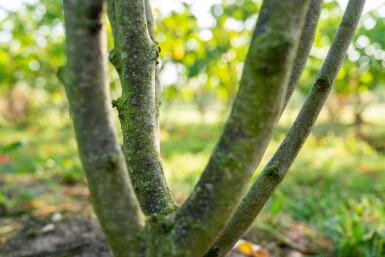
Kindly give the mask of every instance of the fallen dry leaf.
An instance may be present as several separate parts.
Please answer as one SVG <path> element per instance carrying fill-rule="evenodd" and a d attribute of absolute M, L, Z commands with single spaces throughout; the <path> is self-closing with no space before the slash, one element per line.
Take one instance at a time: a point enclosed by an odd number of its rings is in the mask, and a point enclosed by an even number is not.
<path fill-rule="evenodd" d="M 252 243 L 248 241 L 242 239 L 238 241 L 234 247 L 234 250 L 244 256 L 251 257 L 270 257 L 270 255 L 267 251 L 267 250 L 260 246 Z"/>
<path fill-rule="evenodd" d="M 253 244 L 249 242 L 245 241 L 242 242 L 238 245 L 237 250 L 241 253 L 247 255 L 252 255 L 254 251 L 253 250 Z"/>

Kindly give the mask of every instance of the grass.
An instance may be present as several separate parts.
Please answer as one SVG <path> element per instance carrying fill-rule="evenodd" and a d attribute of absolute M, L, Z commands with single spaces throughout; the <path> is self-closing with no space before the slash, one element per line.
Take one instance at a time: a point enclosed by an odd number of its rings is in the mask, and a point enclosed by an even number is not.
<path fill-rule="evenodd" d="M 306 256 L 377 257 L 385 255 L 385 192 L 384 153 L 378 152 L 365 141 L 356 139 L 353 127 L 348 125 L 331 125 L 321 121 L 316 127 L 294 164 L 287 177 L 264 209 L 247 235 L 250 239 L 268 248 L 273 252 L 280 250 L 275 256 L 289 256 L 291 250 L 299 252 Z M 60 120 L 39 122 L 33 126 L 0 128 L 0 185 L 0 214 L 4 219 L 12 217 L 18 219 L 24 214 L 48 216 L 56 212 L 67 212 L 90 211 L 88 193 L 76 152 L 76 143 L 68 120 L 65 116 Z M 167 178 L 174 196 L 179 203 L 183 202 L 199 177 L 221 132 L 223 121 L 214 114 L 209 114 L 210 119 L 203 122 L 194 110 L 188 107 L 177 107 L 163 121 L 161 135 L 161 146 Z M 288 128 L 288 123 L 282 123 L 277 131 L 256 174 L 257 174 L 278 146 Z M 372 125 L 364 127 L 365 133 L 376 131 L 376 139 L 384 141 L 384 130 L 376 126 Z"/>
<path fill-rule="evenodd" d="M 294 221 L 299 221 L 311 226 L 317 235 L 314 240 L 323 235 L 328 237 L 333 247 L 330 251 L 336 256 L 384 256 L 385 232 L 384 209 L 385 187 L 383 183 L 385 176 L 383 172 L 383 155 L 378 153 L 365 143 L 354 139 L 354 137 L 338 138 L 331 135 L 319 140 L 311 138 L 302 151 L 301 155 L 295 163 L 288 176 L 270 202 L 265 210 L 271 216 L 287 215 Z M 275 218 L 274 222 L 281 226 L 279 218 Z"/>

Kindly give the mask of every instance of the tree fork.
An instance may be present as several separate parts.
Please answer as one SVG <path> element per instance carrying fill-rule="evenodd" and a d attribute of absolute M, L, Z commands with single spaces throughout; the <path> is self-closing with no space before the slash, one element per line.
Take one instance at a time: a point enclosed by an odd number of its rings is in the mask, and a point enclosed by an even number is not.
<path fill-rule="evenodd" d="M 93 206 L 112 249 L 115 257 L 157 257 L 161 256 L 180 257 L 224 256 L 255 218 L 284 176 L 303 145 L 330 91 L 357 25 L 365 0 L 350 0 L 342 21 L 324 64 L 308 97 L 289 133 L 267 166 L 254 183 L 234 214 L 244 188 L 259 163 L 278 120 L 302 71 L 312 43 L 316 22 L 303 26 L 304 19 L 310 19 L 311 13 L 319 15 L 320 0 L 264 0 L 251 41 L 237 95 L 223 133 L 204 172 L 187 201 L 177 210 L 166 184 L 159 152 L 159 99 L 160 85 L 156 81 L 156 66 L 159 50 L 153 39 L 154 22 L 150 10 L 149 0 L 107 0 L 109 17 L 113 30 L 115 49 L 109 56 L 118 71 L 122 85 L 122 96 L 114 102 L 122 125 L 125 157 L 122 153 L 111 116 L 111 103 L 105 75 L 107 60 L 103 18 L 104 0 L 63 0 L 67 43 L 67 66 L 60 71 L 60 77 L 64 82 L 69 103 L 82 162 L 90 188 Z"/>

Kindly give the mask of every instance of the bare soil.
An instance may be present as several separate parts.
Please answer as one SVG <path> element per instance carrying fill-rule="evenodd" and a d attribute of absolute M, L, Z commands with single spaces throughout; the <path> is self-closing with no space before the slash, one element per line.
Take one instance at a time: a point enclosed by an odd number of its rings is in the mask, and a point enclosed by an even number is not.
<path fill-rule="evenodd" d="M 74 217 L 63 219 L 62 221 L 55 223 L 48 221 L 39 220 L 35 218 L 29 218 L 25 223 L 22 229 L 14 237 L 3 244 L 0 248 L 0 256 L 3 257 L 112 257 L 108 246 L 98 223 L 92 217 Z"/>
<path fill-rule="evenodd" d="M 55 224 L 49 220 L 40 220 L 34 217 L 29 217 L 25 222 L 23 226 L 15 236 L 0 246 L 0 257 L 112 257 L 105 238 L 97 221 L 91 217 L 76 217 L 66 218 Z M 240 257 L 244 256 L 232 251 L 228 257 Z"/>

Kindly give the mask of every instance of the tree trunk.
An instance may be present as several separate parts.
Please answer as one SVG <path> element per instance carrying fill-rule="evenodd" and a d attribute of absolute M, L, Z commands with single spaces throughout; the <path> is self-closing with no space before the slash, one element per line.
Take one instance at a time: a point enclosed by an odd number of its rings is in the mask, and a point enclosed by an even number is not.
<path fill-rule="evenodd" d="M 323 66 L 297 118 L 284 141 L 264 170 L 241 201 L 242 195 L 252 175 L 256 169 L 270 140 L 272 134 L 302 72 L 312 45 L 320 11 L 321 0 L 265 0 L 262 5 L 245 62 L 239 89 L 223 132 L 201 177 L 187 201 L 178 208 L 172 198 L 165 179 L 159 149 L 159 121 L 160 87 L 156 68 L 159 49 L 153 39 L 154 24 L 149 0 L 107 0 L 108 14 L 113 32 L 115 47 L 109 58 L 115 66 L 122 84 L 122 96 L 111 102 L 106 79 L 106 64 L 107 60 L 104 27 L 104 12 L 105 2 L 101 0 L 63 0 L 67 45 L 67 65 L 58 72 L 65 85 L 81 159 L 91 193 L 93 206 L 115 257 L 183 257 L 224 256 L 250 225 L 287 172 L 310 132 L 334 82 L 355 30 L 365 1 L 361 0 L 350 0 L 346 11 Z M 118 111 L 123 133 L 123 154 L 119 144 L 111 114 L 111 103 Z"/>

